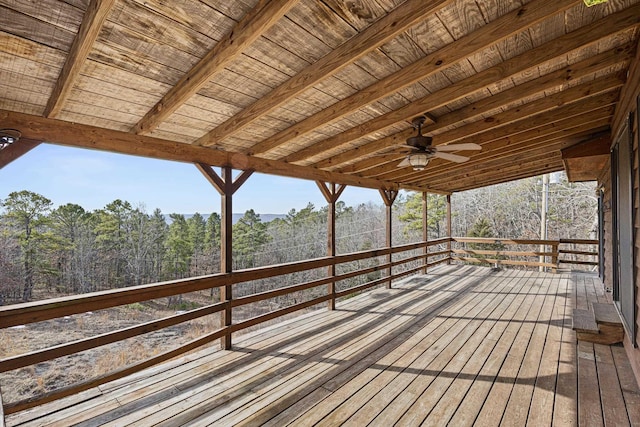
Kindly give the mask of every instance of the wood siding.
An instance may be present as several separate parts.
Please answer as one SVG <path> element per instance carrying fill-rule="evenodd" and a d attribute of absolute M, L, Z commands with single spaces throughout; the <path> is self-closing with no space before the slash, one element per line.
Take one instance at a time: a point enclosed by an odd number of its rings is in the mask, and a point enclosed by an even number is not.
<path fill-rule="evenodd" d="M 638 97 L 640 97 L 640 49 L 638 49 L 628 75 L 627 82 L 622 91 L 622 95 L 615 112 L 612 132 L 614 144 L 627 122 L 629 115 L 633 115 L 630 132 L 633 136 L 632 152 L 633 160 L 632 176 L 633 188 L 633 213 L 635 257 L 633 264 L 633 276 L 635 280 L 635 341 L 640 343 L 640 293 L 637 288 L 640 281 L 640 176 L 638 130 Z M 611 180 L 611 166 L 610 161 L 608 165 L 602 172 L 599 181 L 605 192 L 604 199 L 604 220 L 605 224 L 604 235 L 604 284 L 607 289 L 613 289 L 613 235 L 612 198 L 613 192 Z M 624 344 L 634 370 L 636 378 L 640 381 L 640 351 L 627 336 Z"/>

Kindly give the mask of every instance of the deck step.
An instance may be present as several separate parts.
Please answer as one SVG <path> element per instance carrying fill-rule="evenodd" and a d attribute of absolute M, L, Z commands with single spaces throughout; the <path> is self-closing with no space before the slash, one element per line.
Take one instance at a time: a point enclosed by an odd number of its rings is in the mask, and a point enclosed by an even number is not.
<path fill-rule="evenodd" d="M 573 309 L 573 328 L 576 332 L 581 333 L 586 333 L 599 334 L 599 330 L 598 325 L 595 320 L 593 312 L 588 310 L 580 309 Z"/>
<path fill-rule="evenodd" d="M 608 345 L 616 344 L 622 342 L 624 335 L 624 328 L 615 307 L 611 304 L 593 303 L 592 310 L 573 309 L 573 328 L 576 332 L 576 336 L 579 341 L 583 341 Z"/>
<path fill-rule="evenodd" d="M 618 326 L 623 327 L 622 322 L 614 305 L 613 304 L 593 303 L 592 306 L 595 319 L 596 323 L 600 325 L 605 325 Z"/>

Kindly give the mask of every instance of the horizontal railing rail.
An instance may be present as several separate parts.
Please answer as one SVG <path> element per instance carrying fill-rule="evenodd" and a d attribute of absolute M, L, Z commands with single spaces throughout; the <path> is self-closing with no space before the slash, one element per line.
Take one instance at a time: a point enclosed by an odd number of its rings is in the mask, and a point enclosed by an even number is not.
<path fill-rule="evenodd" d="M 312 288 L 413 262 L 420 262 L 421 265 L 336 292 L 334 296 L 324 295 L 263 314 L 212 331 L 175 349 L 154 356 L 141 362 L 135 363 L 118 370 L 18 402 L 5 403 L 4 408 L 7 413 L 12 413 L 83 391 L 113 380 L 118 379 L 185 353 L 230 334 L 327 301 L 333 298 L 341 298 L 416 272 L 449 260 L 448 250 L 409 256 L 402 259 L 315 280 L 239 297 L 145 323 L 19 355 L 0 359 L 0 372 L 6 372 L 110 344 L 233 308 L 262 301 Z M 450 242 L 449 237 L 436 240 L 302 261 L 187 279 L 138 286 L 0 307 L 0 328 L 22 325 L 166 297 L 291 274 L 357 261 L 428 248 Z M 433 262 L 428 262 L 435 257 L 443 257 Z"/>
<path fill-rule="evenodd" d="M 348 296 L 452 260 L 533 267 L 547 267 L 555 270 L 561 263 L 593 265 L 593 261 L 566 259 L 562 256 L 597 257 L 597 251 L 562 247 L 568 245 L 597 245 L 597 241 L 569 239 L 554 240 L 501 239 L 491 238 L 446 238 L 327 257 L 179 280 L 157 283 L 0 307 L 0 329 L 43 321 L 126 305 L 226 286 L 234 286 L 249 282 L 320 269 L 326 274 L 327 267 L 376 258 L 379 264 L 366 266 L 355 270 L 242 296 L 136 325 L 6 358 L 0 360 L 0 372 L 7 372 L 125 340 L 238 307 L 244 306 L 376 272 L 392 271 L 391 273 L 348 288 L 318 296 L 310 296 L 308 300 L 298 302 L 212 330 L 173 349 L 102 375 L 31 398 L 15 402 L 4 402 L 3 410 L 8 414 L 74 394 L 123 377 L 168 360 L 240 331 L 331 300 Z M 552 250 L 514 250 L 474 248 L 441 249 L 449 243 L 455 244 L 546 245 Z M 523 257 L 549 257 L 552 262 L 545 262 L 515 259 Z M 405 256 L 390 262 L 380 260 L 390 255 Z M 402 271 L 394 272 L 392 268 L 409 265 Z M 429 253 L 429 247 L 436 250 Z"/>
<path fill-rule="evenodd" d="M 586 250 L 564 249 L 568 245 L 595 246 L 597 250 L 598 241 L 589 239 L 567 239 L 549 240 L 494 238 L 459 237 L 453 237 L 452 242 L 461 244 L 464 248 L 453 248 L 451 259 L 464 262 L 483 263 L 498 265 L 512 265 L 516 266 L 549 268 L 553 271 L 557 270 L 561 264 L 568 264 L 594 266 L 598 265 L 598 251 Z M 514 246 L 535 246 L 536 249 L 526 250 L 487 249 L 485 245 Z M 577 255 L 590 258 L 586 260 L 576 260 L 567 258 L 566 255 Z M 549 250 L 536 250 L 542 246 L 552 249 Z M 468 243 L 476 246 L 471 248 L 467 247 Z"/>

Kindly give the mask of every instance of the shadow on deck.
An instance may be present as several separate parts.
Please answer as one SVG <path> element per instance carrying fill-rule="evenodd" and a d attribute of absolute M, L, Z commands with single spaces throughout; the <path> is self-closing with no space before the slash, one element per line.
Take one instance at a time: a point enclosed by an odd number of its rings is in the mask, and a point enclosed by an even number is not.
<path fill-rule="evenodd" d="M 380 289 L 339 303 L 335 311 L 318 311 L 237 339 L 233 351 L 205 349 L 137 374 L 40 407 L 8 416 L 6 425 L 226 425 L 382 425 L 522 425 L 631 425 L 640 423 L 640 394 L 623 347 L 583 343 L 577 344 L 571 326 L 571 309 L 606 297 L 597 277 L 585 274 L 553 274 L 514 270 L 493 271 L 489 268 L 465 266 L 441 266 L 425 276 L 415 276 L 394 284 L 394 290 Z"/>

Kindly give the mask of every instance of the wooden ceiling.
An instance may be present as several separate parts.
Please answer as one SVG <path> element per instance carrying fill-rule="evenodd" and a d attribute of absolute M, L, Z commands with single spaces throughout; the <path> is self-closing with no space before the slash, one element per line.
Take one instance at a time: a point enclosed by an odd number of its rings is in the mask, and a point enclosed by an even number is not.
<path fill-rule="evenodd" d="M 0 0 L 0 128 L 20 129 L 24 139 L 0 152 L 0 167 L 41 141 L 175 160 L 376 188 L 402 188 L 449 193 L 563 169 L 561 149 L 608 134 L 630 64 L 637 63 L 640 14 L 640 1 L 614 0 L 588 8 L 580 0 L 486 1 L 464 0 L 237 0 L 106 0 L 24 1 Z M 462 165 L 434 158 L 423 172 L 399 167 L 406 138 L 414 134 L 410 119 L 426 114 L 425 134 L 433 137 L 433 145 L 472 142 L 482 145 L 481 152 L 460 152 L 472 158 Z"/>

